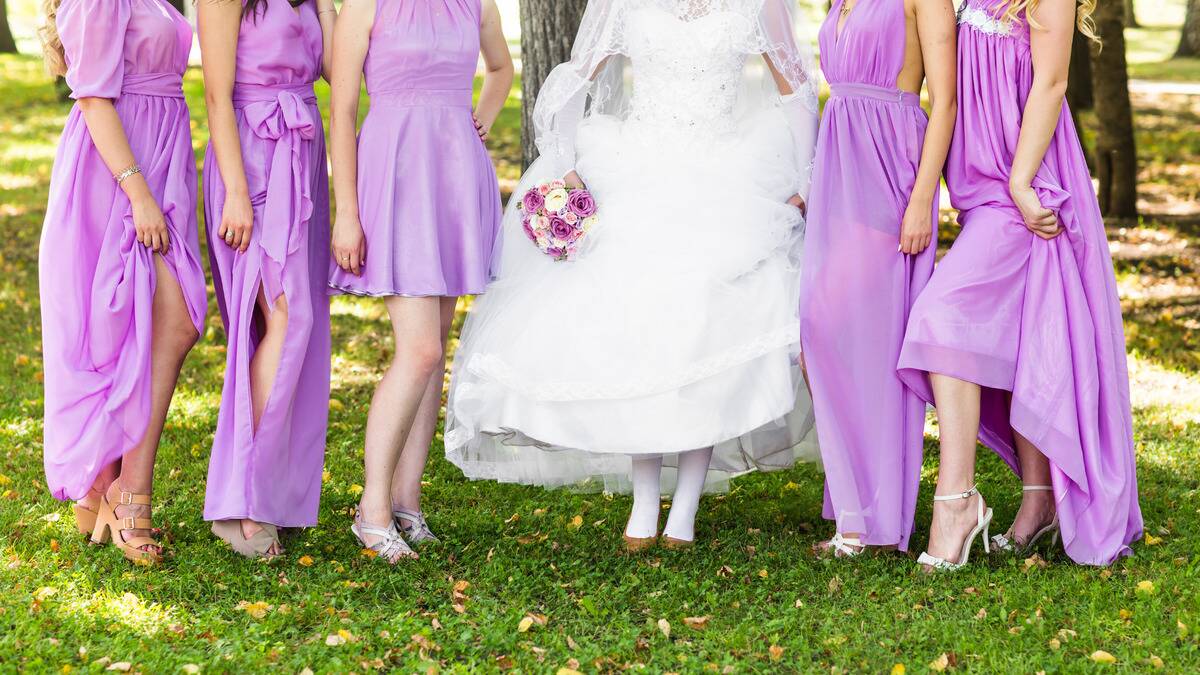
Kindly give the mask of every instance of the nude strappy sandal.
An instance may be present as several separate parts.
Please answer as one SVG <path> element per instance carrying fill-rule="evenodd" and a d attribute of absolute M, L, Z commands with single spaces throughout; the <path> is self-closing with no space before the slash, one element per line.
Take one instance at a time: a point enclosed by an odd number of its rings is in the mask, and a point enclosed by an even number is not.
<path fill-rule="evenodd" d="M 154 526 L 150 517 L 118 517 L 115 512 L 116 507 L 137 505 L 146 506 L 148 510 L 151 504 L 151 495 L 132 493 L 120 490 L 118 483 L 114 481 L 102 498 L 97 510 L 95 524 L 91 537 L 93 543 L 100 544 L 111 543 L 118 548 L 127 559 L 138 564 L 157 564 L 162 561 L 161 544 L 153 538 L 144 536 L 125 537 L 124 532 L 137 529 L 151 530 Z M 144 550 L 146 546 L 157 550 Z"/>
<path fill-rule="evenodd" d="M 1003 534 L 996 535 L 991 538 L 991 544 L 997 553 L 1004 553 L 1024 556 L 1032 551 L 1043 537 L 1047 535 L 1051 537 L 1050 543 L 1052 547 L 1057 544 L 1060 533 L 1060 526 L 1057 512 L 1051 523 L 1041 528 L 1025 542 L 1021 542 L 1013 537 L 1011 527 Z M 1046 491 L 1053 492 L 1053 486 L 1032 485 L 1023 487 L 1023 492 L 1039 492 Z"/>
<path fill-rule="evenodd" d="M 244 536 L 240 518 L 214 521 L 211 527 L 213 534 L 228 543 L 234 551 L 245 557 L 253 559 L 259 558 L 272 559 L 283 556 L 284 550 L 279 540 L 277 527 L 268 523 L 259 523 L 260 530 L 248 538 Z M 278 553 L 269 553 L 273 545 Z"/>
<path fill-rule="evenodd" d="M 988 529 L 993 517 L 993 509 L 985 506 L 985 502 L 977 487 L 973 486 L 970 490 L 950 495 L 934 495 L 933 501 L 944 501 L 963 500 L 977 495 L 981 498 L 977 501 L 977 522 L 962 544 L 958 558 L 953 561 L 933 556 L 926 551 L 920 554 L 917 563 L 926 569 L 932 571 L 953 571 L 963 568 L 968 562 L 971 549 L 976 538 L 981 535 L 985 554 L 989 552 L 990 547 Z"/>

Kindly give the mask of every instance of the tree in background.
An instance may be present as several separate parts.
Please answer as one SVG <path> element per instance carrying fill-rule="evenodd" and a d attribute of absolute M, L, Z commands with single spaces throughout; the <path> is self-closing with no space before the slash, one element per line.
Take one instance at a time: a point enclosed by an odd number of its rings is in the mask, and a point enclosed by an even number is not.
<path fill-rule="evenodd" d="M 1181 32 L 1180 43 L 1174 56 L 1177 58 L 1182 57 L 1194 57 L 1200 55 L 1200 0 L 1187 0 L 1185 17 Z"/>
<path fill-rule="evenodd" d="M 1095 150 L 1096 176 L 1099 181 L 1099 202 L 1104 216 L 1137 217 L 1137 163 L 1131 104 L 1129 91 L 1124 32 L 1124 4 L 1116 2 L 1099 2 L 1094 17 L 1103 45 L 1092 44 L 1091 49 L 1091 62 L 1095 110 L 1099 127 Z"/>
<path fill-rule="evenodd" d="M 0 0 L 0 53 L 17 53 L 17 48 L 13 34 L 10 27 L 7 15 L 7 7 L 6 0 Z"/>
<path fill-rule="evenodd" d="M 521 68 L 523 103 L 522 141 L 523 153 L 523 165 L 527 167 L 537 158 L 532 117 L 538 92 L 552 68 L 569 59 L 574 39 L 588 0 L 520 0 L 521 40 Z"/>
<path fill-rule="evenodd" d="M 1134 5 L 1135 4 L 1134 0 L 1124 0 L 1124 26 L 1132 28 L 1141 27 L 1137 20 Z"/>

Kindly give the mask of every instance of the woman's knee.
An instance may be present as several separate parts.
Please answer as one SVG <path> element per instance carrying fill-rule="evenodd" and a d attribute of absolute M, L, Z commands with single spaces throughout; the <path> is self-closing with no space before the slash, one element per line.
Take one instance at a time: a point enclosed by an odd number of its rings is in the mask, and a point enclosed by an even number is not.
<path fill-rule="evenodd" d="M 422 374 L 431 374 L 444 367 L 444 350 L 442 342 L 438 339 L 432 338 L 411 341 L 398 347 L 395 361 L 397 365 L 413 369 Z"/>
<path fill-rule="evenodd" d="M 200 334 L 192 322 L 190 316 L 174 316 L 159 322 L 156 328 L 158 332 L 158 340 L 170 354 L 186 355 L 195 345 L 199 341 Z"/>

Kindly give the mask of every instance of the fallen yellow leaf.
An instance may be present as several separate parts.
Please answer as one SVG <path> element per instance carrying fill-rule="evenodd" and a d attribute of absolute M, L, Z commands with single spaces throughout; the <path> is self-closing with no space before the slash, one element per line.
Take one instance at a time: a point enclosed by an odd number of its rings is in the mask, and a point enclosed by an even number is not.
<path fill-rule="evenodd" d="M 523 617 L 518 624 L 518 632 L 524 633 L 528 631 L 532 627 L 534 622 L 532 618 L 528 616 Z"/>
<path fill-rule="evenodd" d="M 760 569 L 758 573 L 759 577 L 764 579 L 768 578 L 768 571 L 765 569 Z"/>
<path fill-rule="evenodd" d="M 932 670 L 938 672 L 942 672 L 946 670 L 949 665 L 949 659 L 948 654 L 942 653 L 927 665 Z"/>
<path fill-rule="evenodd" d="M 581 515 L 575 515 L 572 519 L 568 525 L 568 528 L 573 530 L 578 529 L 582 526 L 583 520 Z"/>
<path fill-rule="evenodd" d="M 310 567 L 314 564 L 314 560 L 311 556 L 307 555 L 302 555 L 298 560 L 299 564 L 306 567 Z"/>
<path fill-rule="evenodd" d="M 706 615 L 705 616 L 691 617 L 684 617 L 683 621 L 686 626 L 695 630 L 701 630 L 707 627 L 710 617 Z"/>
<path fill-rule="evenodd" d="M 1155 655 L 1151 655 L 1148 660 L 1151 666 L 1158 669 L 1165 667 L 1164 661 L 1159 657 Z"/>
<path fill-rule="evenodd" d="M 356 484 L 352 484 L 347 490 L 350 495 L 355 496 L 361 495 L 364 490 L 363 486 Z"/>
<path fill-rule="evenodd" d="M 1144 537 L 1144 541 L 1145 545 L 1150 546 L 1158 545 L 1162 542 L 1161 538 L 1148 533 L 1146 533 Z"/>
<path fill-rule="evenodd" d="M 335 398 L 331 398 L 329 402 L 329 409 L 332 411 L 342 411 L 345 407 L 343 402 Z"/>
<path fill-rule="evenodd" d="M 1148 580 L 1142 580 L 1137 583 L 1136 588 L 1136 592 L 1140 594 L 1149 595 L 1153 594 L 1155 591 L 1155 587 L 1153 582 Z"/>
<path fill-rule="evenodd" d="M 905 675 L 906 671 L 905 665 L 901 663 L 897 663 L 893 665 L 890 671 L 891 675 Z"/>
<path fill-rule="evenodd" d="M 1105 664 L 1109 664 L 1116 663 L 1117 660 L 1115 656 L 1108 652 L 1103 650 L 1095 650 L 1089 657 L 1093 662 Z"/>
<path fill-rule="evenodd" d="M 778 645 L 772 645 L 770 646 L 768 650 L 771 661 L 778 661 L 781 659 L 784 652 L 784 648 Z"/>
<path fill-rule="evenodd" d="M 657 626 L 660 631 L 665 637 L 670 638 L 671 628 L 670 623 L 664 618 L 658 620 Z"/>
<path fill-rule="evenodd" d="M 1049 640 L 1048 645 L 1050 649 L 1056 651 L 1061 648 L 1061 642 L 1058 638 L 1053 638 Z"/>

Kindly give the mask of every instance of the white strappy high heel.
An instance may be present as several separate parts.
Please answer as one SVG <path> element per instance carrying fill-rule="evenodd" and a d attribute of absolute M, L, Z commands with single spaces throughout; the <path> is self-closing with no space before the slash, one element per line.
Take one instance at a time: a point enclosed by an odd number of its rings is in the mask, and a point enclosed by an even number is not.
<path fill-rule="evenodd" d="M 971 548 L 976 537 L 982 533 L 983 544 L 985 553 L 989 552 L 989 546 L 988 529 L 993 516 L 993 510 L 989 507 L 985 510 L 984 501 L 975 485 L 970 490 L 957 494 L 933 497 L 934 501 L 951 501 L 961 499 L 967 499 L 978 494 L 980 498 L 977 504 L 977 524 L 968 535 L 963 544 L 958 561 L 954 562 L 931 555 L 927 552 L 923 552 L 918 559 L 918 564 L 942 571 L 951 571 L 959 569 L 967 564 Z"/>
<path fill-rule="evenodd" d="M 1024 543 L 1011 538 L 1012 530 L 1011 526 L 1005 534 L 996 535 L 991 538 L 992 547 L 998 552 L 1010 553 L 1018 555 L 1023 555 L 1031 551 L 1044 535 L 1051 534 L 1051 547 L 1056 546 L 1060 533 L 1060 525 L 1057 512 L 1051 523 L 1040 529 Z M 1053 486 L 1033 485 L 1023 487 L 1023 492 L 1036 492 L 1046 491 L 1053 492 Z"/>
<path fill-rule="evenodd" d="M 393 506 L 393 518 L 396 525 L 401 531 L 409 543 L 413 545 L 419 545 L 427 543 L 440 543 L 439 539 L 431 530 L 423 513 Z M 409 524 L 405 525 L 406 520 Z"/>
<path fill-rule="evenodd" d="M 825 554 L 831 554 L 836 558 L 850 558 L 858 556 L 864 553 L 866 548 L 859 537 L 846 538 L 840 532 L 836 532 L 827 542 L 824 542 L 824 546 L 818 545 L 820 548 L 819 552 Z"/>

